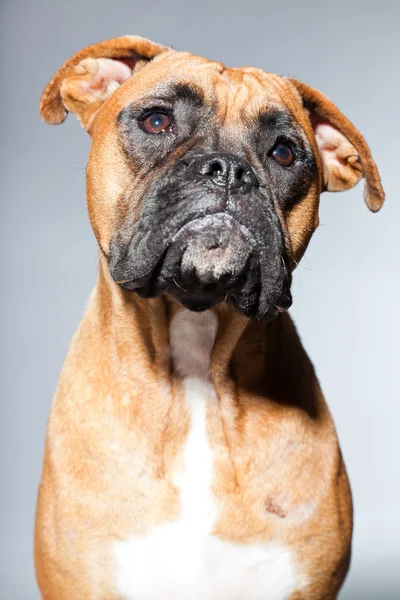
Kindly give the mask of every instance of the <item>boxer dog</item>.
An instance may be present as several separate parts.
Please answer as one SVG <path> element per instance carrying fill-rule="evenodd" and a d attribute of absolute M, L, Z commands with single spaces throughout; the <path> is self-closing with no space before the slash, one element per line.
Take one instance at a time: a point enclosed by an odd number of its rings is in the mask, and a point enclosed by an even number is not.
<path fill-rule="evenodd" d="M 139 37 L 124 36 L 87 47 L 67 61 L 48 84 L 41 101 L 41 115 L 47 123 L 58 124 L 72 111 L 93 139 L 87 170 L 87 199 L 89 216 L 101 253 L 98 280 L 68 354 L 50 414 L 37 511 L 35 553 L 37 577 L 43 600 L 327 600 L 336 598 L 349 566 L 352 529 L 351 493 L 334 425 L 313 369 L 286 309 L 291 305 L 291 275 L 318 224 L 318 207 L 321 191 L 345 191 L 365 177 L 365 204 L 375 212 L 385 199 L 378 172 L 365 140 L 343 114 L 321 93 L 302 83 L 253 68 L 226 68 L 223 64 L 164 47 Z"/>

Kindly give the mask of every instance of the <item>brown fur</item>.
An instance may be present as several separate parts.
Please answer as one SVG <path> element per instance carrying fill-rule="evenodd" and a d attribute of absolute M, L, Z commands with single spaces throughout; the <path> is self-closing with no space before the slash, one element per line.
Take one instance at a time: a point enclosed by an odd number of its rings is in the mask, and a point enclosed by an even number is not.
<path fill-rule="evenodd" d="M 35 554 L 37 576 L 43 600 L 119 599 L 113 590 L 110 543 L 147 530 L 179 516 L 180 503 L 173 477 L 181 465 L 190 420 L 180 380 L 170 365 L 168 329 L 172 315 L 180 308 L 168 295 L 147 301 L 123 291 L 111 278 L 105 256 L 101 258 L 98 281 L 64 364 L 49 420 L 45 457 L 37 509 Z M 270 324 L 250 322 L 222 303 L 213 309 L 218 315 L 218 333 L 212 355 L 211 376 L 219 401 L 208 408 L 208 429 L 215 460 L 214 494 L 224 504 L 214 533 L 222 539 L 241 544 L 278 539 L 291 549 L 309 582 L 292 596 L 291 600 L 335 599 L 347 571 L 350 557 L 352 522 L 351 494 L 332 418 L 322 395 L 316 376 L 288 314 L 282 314 Z M 132 174 L 120 151 L 115 120 L 123 106 L 174 76 L 202 89 L 206 98 L 215 94 L 223 127 L 241 129 L 243 110 L 250 114 L 266 104 L 285 104 L 308 137 L 318 158 L 319 175 L 304 199 L 280 217 L 295 264 L 301 257 L 318 223 L 319 195 L 323 187 L 323 170 L 307 108 L 329 121 L 348 138 L 359 154 L 359 161 L 349 166 L 366 176 L 366 202 L 375 211 L 384 201 L 378 174 L 365 141 L 344 116 L 322 94 L 294 80 L 289 80 L 251 68 L 227 69 L 219 63 L 166 49 L 145 40 L 127 36 L 87 48 L 66 62 L 49 85 L 42 98 L 41 113 L 47 122 L 58 123 L 65 119 L 67 107 L 91 115 L 90 126 L 81 118 L 93 139 L 87 174 L 87 196 L 90 219 L 101 250 L 107 254 L 112 234 L 123 217 L 121 199 L 132 184 Z M 88 69 L 75 70 L 82 60 L 103 58 L 137 60 L 134 75 L 114 92 L 96 99 L 80 96 L 78 78 L 88 79 Z M 134 171 L 136 205 L 128 208 L 136 211 L 152 175 Z"/>

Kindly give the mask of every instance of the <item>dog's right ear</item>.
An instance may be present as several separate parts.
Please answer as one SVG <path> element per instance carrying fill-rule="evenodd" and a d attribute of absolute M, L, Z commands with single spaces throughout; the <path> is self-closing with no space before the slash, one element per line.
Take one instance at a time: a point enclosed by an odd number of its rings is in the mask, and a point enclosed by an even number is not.
<path fill-rule="evenodd" d="M 152 42 L 144 38 L 133 36 L 123 36 L 95 44 L 85 48 L 66 61 L 46 87 L 43 93 L 40 104 L 40 114 L 45 122 L 51 124 L 59 124 L 64 121 L 69 111 L 76 115 L 85 129 L 89 131 L 94 121 L 95 116 L 105 100 L 123 83 L 131 77 L 133 72 L 139 69 L 156 56 L 171 49 Z"/>

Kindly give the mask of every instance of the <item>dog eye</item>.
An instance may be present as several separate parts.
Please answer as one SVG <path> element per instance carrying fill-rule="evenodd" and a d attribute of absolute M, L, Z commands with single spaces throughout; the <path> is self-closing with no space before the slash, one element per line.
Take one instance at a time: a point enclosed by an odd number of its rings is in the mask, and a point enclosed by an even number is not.
<path fill-rule="evenodd" d="M 154 134 L 160 134 L 170 132 L 172 131 L 172 119 L 169 115 L 158 112 L 153 113 L 149 114 L 140 120 L 140 125 L 143 130 L 147 133 Z"/>
<path fill-rule="evenodd" d="M 275 161 L 280 165 L 286 167 L 290 166 L 294 161 L 294 156 L 292 151 L 290 147 L 283 143 L 278 143 L 274 148 L 272 152 L 272 156 Z"/>

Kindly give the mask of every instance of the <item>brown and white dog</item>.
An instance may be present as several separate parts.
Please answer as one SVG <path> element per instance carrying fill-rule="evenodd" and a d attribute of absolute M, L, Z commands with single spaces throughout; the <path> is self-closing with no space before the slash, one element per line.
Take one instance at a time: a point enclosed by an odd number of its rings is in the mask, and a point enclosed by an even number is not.
<path fill-rule="evenodd" d="M 349 566 L 352 528 L 351 494 L 334 426 L 313 369 L 289 316 L 291 275 L 318 224 L 319 193 L 346 190 L 365 177 L 365 201 L 372 211 L 380 209 L 384 196 L 377 170 L 363 136 L 323 94 L 296 80 L 283 78 L 251 67 L 230 69 L 218 62 L 172 50 L 139 37 L 126 36 L 90 46 L 68 60 L 49 83 L 42 97 L 41 114 L 47 123 L 60 124 L 71 110 L 93 138 L 87 170 L 87 198 L 90 220 L 101 251 L 98 281 L 68 353 L 51 411 L 37 512 L 35 552 L 37 577 L 43 600 L 327 600 L 336 598 Z"/>

